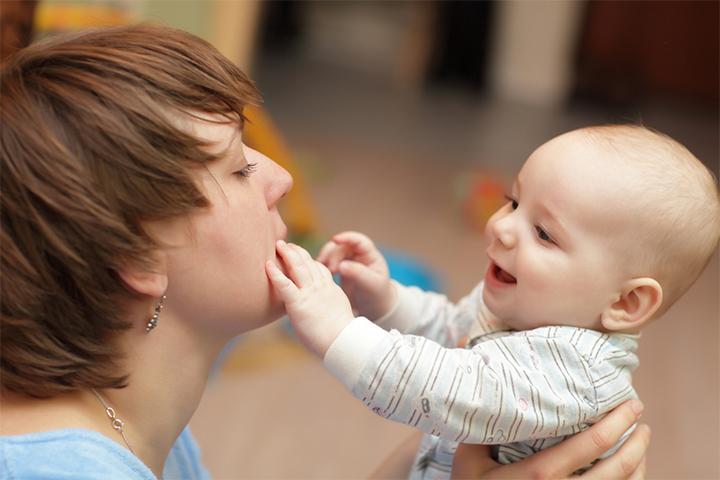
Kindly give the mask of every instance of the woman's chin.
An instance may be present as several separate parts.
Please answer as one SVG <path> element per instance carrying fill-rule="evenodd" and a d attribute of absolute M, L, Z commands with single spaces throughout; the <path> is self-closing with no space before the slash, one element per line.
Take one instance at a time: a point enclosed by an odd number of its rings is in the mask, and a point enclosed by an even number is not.
<path fill-rule="evenodd" d="M 284 304 L 281 303 L 274 308 L 269 316 L 270 320 L 266 323 L 273 323 L 284 318 L 286 314 Z"/>

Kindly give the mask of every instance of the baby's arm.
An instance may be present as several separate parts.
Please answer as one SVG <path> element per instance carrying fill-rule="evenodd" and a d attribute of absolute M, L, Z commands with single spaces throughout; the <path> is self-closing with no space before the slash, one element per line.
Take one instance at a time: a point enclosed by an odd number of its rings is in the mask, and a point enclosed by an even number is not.
<path fill-rule="evenodd" d="M 268 274 L 302 342 L 323 358 L 328 369 L 371 409 L 383 417 L 411 425 L 424 431 L 451 440 L 469 443 L 506 443 L 533 438 L 555 437 L 579 431 L 578 426 L 597 417 L 597 399 L 585 363 L 568 339 L 555 333 L 542 336 L 515 334 L 484 341 L 472 349 L 447 349 L 425 338 L 385 331 L 364 318 L 354 318 L 347 297 L 333 281 L 329 270 L 298 246 L 278 242 L 277 250 L 287 268 L 288 277 L 271 262 L 266 263 Z"/>
<path fill-rule="evenodd" d="M 415 287 L 406 287 L 390 280 L 387 263 L 370 238 L 361 233 L 349 231 L 334 235 L 330 241 L 324 245 L 318 256 L 318 260 L 327 266 L 331 272 L 340 274 L 343 290 L 347 293 L 352 305 L 360 315 L 376 322 L 385 329 L 395 329 L 402 332 L 430 338 L 444 345 L 453 347 L 464 344 L 471 329 L 476 334 L 483 334 L 503 328 L 502 324 L 489 313 L 482 302 L 482 285 L 478 285 L 472 292 L 455 305 L 446 296 L 432 292 L 427 292 Z"/>
<path fill-rule="evenodd" d="M 322 264 L 313 260 L 305 250 L 298 246 L 279 241 L 276 248 L 287 270 L 287 277 L 273 262 L 268 262 L 266 267 L 269 278 L 285 305 L 289 318 L 304 345 L 322 357 L 338 335 L 353 319 L 353 314 L 347 298 L 341 289 L 333 282 L 330 271 Z M 470 329 L 471 323 L 480 315 L 476 310 L 477 299 L 481 299 L 481 287 L 477 288 L 457 306 L 448 301 L 445 296 L 412 288 L 405 288 L 397 285 L 400 298 L 393 310 L 382 320 L 384 328 L 398 328 L 426 335 L 445 345 L 457 346 Z"/>
<path fill-rule="evenodd" d="M 506 326 L 487 310 L 482 300 L 483 284 L 481 283 L 457 303 L 451 302 L 445 295 L 434 292 L 424 291 L 416 287 L 407 287 L 398 285 L 398 299 L 392 311 L 377 321 L 378 325 L 387 330 L 397 330 L 403 333 L 425 337 L 447 347 L 465 346 L 470 338 L 501 330 L 507 330 Z"/>
<path fill-rule="evenodd" d="M 380 416 L 415 427 L 448 440 L 469 443 L 497 444 L 566 435 L 580 431 L 579 425 L 596 419 L 597 411 L 593 388 L 585 372 L 583 361 L 569 342 L 559 338 L 537 338 L 521 335 L 511 335 L 485 341 L 471 349 L 448 349 L 421 337 L 404 336 L 396 332 L 387 333 L 366 321 L 357 318 L 341 334 L 326 353 L 325 364 L 365 405 Z"/>

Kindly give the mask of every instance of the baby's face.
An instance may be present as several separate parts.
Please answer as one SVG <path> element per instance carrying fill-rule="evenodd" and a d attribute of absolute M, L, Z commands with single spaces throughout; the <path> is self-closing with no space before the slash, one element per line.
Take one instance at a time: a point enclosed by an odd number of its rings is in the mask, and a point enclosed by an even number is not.
<path fill-rule="evenodd" d="M 631 220 L 623 193 L 627 180 L 611 175 L 606 161 L 608 153 L 592 143 L 583 133 L 572 132 L 556 138 L 538 148 L 529 158 L 518 175 L 508 203 L 494 214 L 487 224 L 489 266 L 485 276 L 484 301 L 489 309 L 513 329 L 524 330 L 547 325 L 572 325 L 587 328 L 600 329 L 599 317 L 602 311 L 617 300 L 626 273 L 616 260 L 623 247 L 616 232 L 626 232 Z"/>

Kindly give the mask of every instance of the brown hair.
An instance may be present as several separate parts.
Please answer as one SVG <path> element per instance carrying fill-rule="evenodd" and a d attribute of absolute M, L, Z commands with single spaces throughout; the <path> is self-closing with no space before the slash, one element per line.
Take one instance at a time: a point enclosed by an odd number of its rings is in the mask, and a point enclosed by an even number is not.
<path fill-rule="evenodd" d="M 151 253 L 160 246 L 143 228 L 144 221 L 183 215 L 209 204 L 194 182 L 190 169 L 217 158 L 202 148 L 207 145 L 181 128 L 179 118 L 201 112 L 221 116 L 242 126 L 242 107 L 261 101 L 252 81 L 208 43 L 186 32 L 161 26 L 146 24 L 89 31 L 55 38 L 20 51 L 2 65 L 0 107 L 2 126 L 0 137 L 0 215 L 1 329 L 0 374 L 3 388 L 41 398 L 81 388 L 115 388 L 125 386 L 128 378 L 119 367 L 122 359 L 113 339 L 130 326 L 120 318 L 119 303 L 132 295 L 116 273 L 122 265 L 132 264 L 152 269 Z"/>

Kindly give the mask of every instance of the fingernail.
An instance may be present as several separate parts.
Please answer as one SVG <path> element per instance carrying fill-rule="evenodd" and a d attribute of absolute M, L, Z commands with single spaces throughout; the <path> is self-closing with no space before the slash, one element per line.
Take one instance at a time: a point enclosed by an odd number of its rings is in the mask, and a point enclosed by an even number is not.
<path fill-rule="evenodd" d="M 640 400 L 634 399 L 633 401 L 632 399 L 630 406 L 633 411 L 636 415 L 640 415 L 643 411 L 644 410 L 644 406 L 642 402 Z"/>
<path fill-rule="evenodd" d="M 286 242 L 284 240 L 280 239 L 281 240 L 277 240 L 276 245 L 279 246 L 284 246 Z"/>

